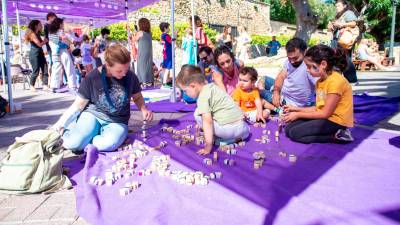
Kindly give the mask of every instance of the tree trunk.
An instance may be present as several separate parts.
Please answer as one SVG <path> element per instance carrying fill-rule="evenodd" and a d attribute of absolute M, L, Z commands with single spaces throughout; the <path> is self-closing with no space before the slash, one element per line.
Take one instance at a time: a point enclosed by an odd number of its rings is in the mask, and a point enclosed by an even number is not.
<path fill-rule="evenodd" d="M 308 0 L 291 0 L 291 1 L 296 13 L 296 31 L 295 36 L 304 40 L 305 40 L 307 44 L 312 34 L 317 28 L 318 24 L 318 17 L 312 10 L 308 2 Z"/>

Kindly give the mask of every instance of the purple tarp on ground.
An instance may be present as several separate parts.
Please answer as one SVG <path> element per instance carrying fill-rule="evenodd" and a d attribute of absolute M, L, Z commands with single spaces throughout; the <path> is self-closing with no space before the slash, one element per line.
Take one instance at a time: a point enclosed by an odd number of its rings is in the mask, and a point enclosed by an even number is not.
<path fill-rule="evenodd" d="M 392 115 L 396 112 L 398 112 L 399 108 L 400 97 L 388 98 L 377 96 L 372 96 L 364 94 L 362 95 L 353 95 L 354 107 L 354 111 L 355 123 L 365 125 L 372 126 L 381 121 Z"/>
<path fill-rule="evenodd" d="M 400 206 L 400 181 L 398 173 L 400 169 L 400 151 L 397 147 L 400 141 L 394 134 L 358 128 L 353 128 L 354 142 L 346 145 L 330 144 L 315 144 L 307 145 L 292 142 L 283 137 L 279 143 L 272 142 L 268 145 L 258 143 L 253 140 L 261 136 L 262 128 L 252 128 L 252 137 L 243 150 L 238 148 L 238 154 L 233 157 L 219 151 L 220 161 L 209 168 L 202 163 L 203 157 L 194 153 L 200 148 L 192 144 L 178 149 L 174 144 L 169 134 L 159 133 L 160 126 L 156 126 L 147 131 L 150 135 L 148 143 L 153 146 L 166 139 L 170 144 L 161 152 L 172 156 L 172 170 L 200 170 L 205 172 L 222 171 L 223 178 L 210 183 L 207 187 L 181 185 L 166 177 L 159 177 L 156 173 L 146 177 L 133 176 L 130 180 L 138 180 L 143 186 L 126 197 L 119 197 L 118 189 L 124 185 L 125 179 L 120 180 L 112 187 L 104 186 L 98 187 L 90 186 L 87 182 L 91 175 L 103 175 L 105 170 L 109 169 L 112 155 L 121 153 L 111 153 L 96 155 L 89 154 L 85 166 L 77 161 L 69 162 L 71 169 L 71 179 L 75 185 L 77 209 L 80 216 L 92 224 L 241 224 L 391 224 L 396 217 L 396 211 Z M 267 157 L 265 165 L 259 170 L 253 169 L 252 152 L 264 150 Z M 190 114 L 178 120 L 163 120 L 175 127 L 182 128 L 195 122 Z M 298 155 L 298 162 L 291 164 L 288 159 L 277 156 L 279 151 Z M 138 169 L 149 166 L 152 156 L 161 153 L 154 152 L 139 161 Z M 236 167 L 223 166 L 223 158 L 233 158 L 237 163 Z M 276 123 L 270 122 L 268 126 L 272 134 L 277 129 Z"/>
<path fill-rule="evenodd" d="M 388 98 L 376 96 L 362 95 L 354 95 L 354 113 L 355 123 L 365 125 L 372 126 L 381 121 L 392 115 L 399 110 L 400 97 L 392 98 Z M 165 101 L 154 102 L 146 104 L 151 111 L 158 112 L 193 112 L 195 109 L 195 104 L 191 104 L 189 105 L 182 102 L 172 103 L 167 100 L 163 100 Z M 133 104 L 131 107 L 132 110 L 137 110 L 137 106 Z"/>
<path fill-rule="evenodd" d="M 180 102 L 173 103 L 168 100 L 164 100 L 162 101 L 146 103 L 147 108 L 152 111 L 155 112 L 160 113 L 164 113 L 183 112 L 194 112 L 195 108 L 196 108 L 196 104 L 187 104 L 183 102 L 179 101 Z M 135 104 L 131 104 L 131 110 L 138 110 L 137 106 Z"/>

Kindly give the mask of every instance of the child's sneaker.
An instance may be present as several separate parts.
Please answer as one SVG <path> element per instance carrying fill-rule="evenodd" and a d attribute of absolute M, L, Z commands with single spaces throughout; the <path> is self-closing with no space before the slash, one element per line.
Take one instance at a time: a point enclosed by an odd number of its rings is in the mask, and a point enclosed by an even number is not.
<path fill-rule="evenodd" d="M 349 129 L 340 129 L 336 132 L 335 137 L 335 139 L 338 140 L 348 142 L 352 142 L 354 140 Z"/>

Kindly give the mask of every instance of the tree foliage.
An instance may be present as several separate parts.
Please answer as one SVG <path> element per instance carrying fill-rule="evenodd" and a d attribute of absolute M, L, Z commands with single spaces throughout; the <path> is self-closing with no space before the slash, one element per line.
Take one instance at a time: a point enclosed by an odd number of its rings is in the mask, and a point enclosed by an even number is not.
<path fill-rule="evenodd" d="M 365 13 L 365 19 L 368 29 L 368 36 L 372 36 L 380 43 L 387 41 L 390 39 L 392 13 L 392 0 L 348 0 L 354 7 L 357 11 L 359 13 L 366 4 L 367 6 Z M 293 24 L 297 23 L 296 22 L 295 10 L 292 5 L 292 0 L 263 0 L 263 2 L 269 3 L 271 8 L 270 13 L 272 20 L 276 20 Z M 335 0 L 327 0 L 323 1 L 319 0 L 308 0 L 312 9 L 319 17 L 318 24 L 319 28 L 325 29 L 329 21 L 333 20 L 335 13 Z M 399 40 L 400 36 L 400 26 L 398 25 L 400 22 L 400 4 L 398 4 L 398 9 L 396 15 L 397 26 L 395 32 L 395 39 Z"/>
<path fill-rule="evenodd" d="M 365 17 L 368 29 L 367 32 L 374 37 L 380 43 L 390 40 L 391 27 L 392 13 L 393 15 L 392 0 L 348 0 L 355 8 L 359 13 L 367 3 L 367 7 L 365 13 Z M 399 27 L 400 19 L 400 4 L 398 4 L 396 16 L 397 25 L 397 29 L 395 31 L 395 39 L 399 40 L 400 36 L 400 25 Z"/>
<path fill-rule="evenodd" d="M 292 24 L 296 24 L 296 20 L 295 11 L 293 7 L 292 2 L 287 0 L 269 0 L 268 2 L 270 5 L 270 16 L 272 20 L 284 22 Z M 335 8 L 333 4 L 325 4 L 319 0 L 309 0 L 311 7 L 315 14 L 319 15 L 318 27 L 322 29 L 326 28 L 328 22 L 334 18 L 335 14 Z"/>
<path fill-rule="evenodd" d="M 107 26 L 110 31 L 109 39 L 115 41 L 127 41 L 127 30 L 125 29 L 126 25 L 126 22 L 120 22 L 122 23 L 118 23 Z M 182 39 L 185 35 L 185 30 L 190 27 L 188 23 L 186 22 L 176 22 L 175 25 L 175 32 L 177 32 L 177 38 L 176 36 L 177 45 L 180 45 L 182 43 Z M 160 41 L 161 35 L 162 33 L 159 27 L 160 26 L 151 26 L 151 32 L 153 41 L 154 40 Z M 204 26 L 204 30 L 208 37 L 215 43 L 217 32 L 216 30 L 209 28 L 205 23 Z M 96 36 L 100 35 L 101 28 L 96 28 L 98 29 L 94 29 L 94 35 Z M 134 28 L 134 24 L 133 23 L 129 23 L 130 28 L 133 32 Z"/>

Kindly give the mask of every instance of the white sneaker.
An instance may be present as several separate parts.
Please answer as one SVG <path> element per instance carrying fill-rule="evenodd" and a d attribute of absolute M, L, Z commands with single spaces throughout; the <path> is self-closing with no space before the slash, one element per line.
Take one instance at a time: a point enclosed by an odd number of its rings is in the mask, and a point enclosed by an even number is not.
<path fill-rule="evenodd" d="M 354 138 L 353 138 L 349 129 L 340 129 L 336 132 L 335 137 L 335 139 L 341 141 L 347 142 L 351 142 L 354 141 Z"/>

